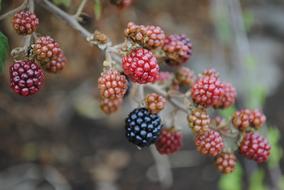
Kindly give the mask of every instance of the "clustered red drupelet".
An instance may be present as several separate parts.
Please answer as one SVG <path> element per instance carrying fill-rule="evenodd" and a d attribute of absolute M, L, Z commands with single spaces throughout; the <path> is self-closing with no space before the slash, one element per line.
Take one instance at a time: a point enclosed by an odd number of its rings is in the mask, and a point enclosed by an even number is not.
<path fill-rule="evenodd" d="M 145 99 L 146 108 L 152 113 L 158 113 L 162 110 L 164 109 L 166 103 L 166 99 L 162 96 L 155 93 L 150 93 L 152 94 L 148 94 Z"/>
<path fill-rule="evenodd" d="M 161 133 L 156 143 L 155 144 L 156 147 L 158 152 L 161 154 L 165 154 L 167 155 L 172 154 L 176 152 L 181 149 L 182 145 L 182 133 L 179 131 L 172 127 L 173 128 L 165 128 L 161 130 Z"/>
<path fill-rule="evenodd" d="M 10 85 L 14 92 L 23 96 L 29 96 L 34 94 L 38 92 L 43 84 L 44 80 L 44 73 L 40 67 L 35 63 L 33 61 L 27 60 L 23 60 L 19 61 L 15 61 L 10 67 Z"/>
<path fill-rule="evenodd" d="M 237 159 L 235 155 L 232 153 L 223 152 L 217 156 L 215 162 L 217 168 L 221 173 L 226 174 L 230 173 L 234 171 Z"/>
<path fill-rule="evenodd" d="M 189 126 L 192 130 L 195 133 L 200 134 L 205 132 L 209 130 L 210 118 L 206 110 L 202 108 L 195 108 L 195 109 L 191 111 L 187 118 Z"/>
<path fill-rule="evenodd" d="M 33 13 L 29 11 L 23 10 L 15 14 L 13 18 L 12 23 L 14 30 L 20 35 L 27 35 L 31 34 L 36 31 L 37 28 L 39 24 L 39 20 L 37 16 Z"/>

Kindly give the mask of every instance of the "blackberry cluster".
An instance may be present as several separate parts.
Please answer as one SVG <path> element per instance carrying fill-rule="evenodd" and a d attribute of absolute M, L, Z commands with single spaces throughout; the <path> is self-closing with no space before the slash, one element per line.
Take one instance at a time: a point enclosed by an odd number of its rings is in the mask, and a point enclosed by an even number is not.
<path fill-rule="evenodd" d="M 123 57 L 122 62 L 122 67 L 124 71 L 124 72 L 132 81 L 140 84 L 151 83 L 156 82 L 159 78 L 159 65 L 158 65 L 156 57 L 152 54 L 152 52 L 146 49 L 140 48 L 131 51 L 127 56 Z"/>
<path fill-rule="evenodd" d="M 209 130 L 210 118 L 206 110 L 202 108 L 197 108 L 193 110 L 192 111 L 188 116 L 187 118 L 189 125 L 189 126 L 192 130 L 194 132 L 198 134 L 204 133 Z"/>
<path fill-rule="evenodd" d="M 209 155 L 214 157 L 218 155 L 222 151 L 224 147 L 224 143 L 222 138 L 220 134 L 217 131 L 211 130 L 208 131 L 202 134 L 198 134 L 195 139 L 195 144 L 199 152 L 205 155 Z"/>
<path fill-rule="evenodd" d="M 255 161 L 258 163 L 262 163 L 268 160 L 270 153 L 271 146 L 269 145 L 267 139 L 264 138 L 257 133 L 251 132 L 249 133 L 247 133 L 242 140 L 239 149 L 240 153 L 247 158 Z"/>
<path fill-rule="evenodd" d="M 179 67 L 176 73 L 175 74 L 174 85 L 177 85 L 179 89 L 183 87 L 187 89 L 187 90 L 192 87 L 196 78 L 196 77 L 193 71 L 186 67 Z"/>
<path fill-rule="evenodd" d="M 129 114 L 125 121 L 126 123 L 125 129 L 126 131 L 126 136 L 129 142 L 133 143 L 139 147 L 143 147 L 148 146 L 156 142 L 160 134 L 160 131 L 162 127 L 160 117 L 156 114 L 152 114 L 145 108 L 136 108 Z"/>
<path fill-rule="evenodd" d="M 20 35 L 27 35 L 31 34 L 36 31 L 37 28 L 39 24 L 39 20 L 37 16 L 33 13 L 29 11 L 23 10 L 14 15 L 12 22 L 13 27 L 16 32 Z"/>
<path fill-rule="evenodd" d="M 235 168 L 236 162 L 236 156 L 232 153 L 226 153 L 225 152 L 221 153 L 221 154 L 217 156 L 215 163 L 217 168 L 221 173 L 226 174 L 233 172 Z"/>
<path fill-rule="evenodd" d="M 152 94 L 148 94 L 145 99 L 146 108 L 152 113 L 156 113 L 156 114 L 160 112 L 160 111 L 164 109 L 166 103 L 166 99 L 162 96 L 159 95 L 155 93 L 150 93 Z"/>
<path fill-rule="evenodd" d="M 215 74 L 208 74 L 210 75 L 205 74 L 207 75 L 202 75 L 194 84 L 191 90 L 191 94 L 193 102 L 204 107 L 208 107 L 220 104 L 221 98 L 224 94 L 224 85 Z"/>
<path fill-rule="evenodd" d="M 127 90 L 127 83 L 128 83 L 125 76 L 120 74 L 121 73 L 116 70 L 112 69 L 108 70 L 107 70 L 102 73 L 98 80 L 98 87 L 100 91 L 100 94 L 103 99 L 116 99 L 123 98 Z"/>
<path fill-rule="evenodd" d="M 221 109 L 227 108 L 231 106 L 235 103 L 236 95 L 237 97 L 236 89 L 229 83 L 224 83 L 224 92 L 223 96 L 220 97 L 220 100 L 218 104 L 214 105 L 214 108 L 223 108 Z"/>
<path fill-rule="evenodd" d="M 251 127 L 257 129 L 258 129 L 263 126 L 266 120 L 266 118 L 264 114 L 257 110 L 253 110 L 246 109 L 242 110 L 235 112 L 232 119 L 232 123 L 234 126 L 236 128 L 241 131 L 245 131 Z"/>
<path fill-rule="evenodd" d="M 108 115 L 113 113 L 117 111 L 122 102 L 122 99 L 118 98 L 120 99 L 101 99 L 100 104 L 100 108 L 105 114 L 109 114 Z"/>
<path fill-rule="evenodd" d="M 20 95 L 25 96 L 29 96 L 34 94 L 38 92 L 42 85 L 44 81 L 44 74 L 41 68 L 36 64 L 32 61 L 28 60 L 20 60 L 22 61 L 17 61 L 13 64 L 10 67 L 10 86 L 13 90 L 15 92 Z"/>
<path fill-rule="evenodd" d="M 62 54 L 62 51 L 59 46 L 59 45 L 54 39 L 49 36 L 42 36 L 36 40 L 35 44 L 32 45 L 32 51 L 35 58 L 40 64 L 44 65 L 60 55 L 61 52 Z"/>
<path fill-rule="evenodd" d="M 49 62 L 45 63 L 44 62 L 41 64 L 43 68 L 47 71 L 52 73 L 56 73 L 62 71 L 67 62 L 67 60 L 63 52 L 64 51 L 60 51 L 59 55 L 54 57 L 55 58 L 52 58 Z"/>
<path fill-rule="evenodd" d="M 164 43 L 165 38 L 165 34 L 163 30 L 158 26 L 148 25 L 150 26 L 138 25 L 137 25 L 132 22 L 130 22 L 127 27 L 124 33 L 125 33 L 125 36 L 130 39 L 134 42 L 137 43 L 143 47 L 149 49 L 154 49 L 158 47 L 161 47 Z"/>
<path fill-rule="evenodd" d="M 165 154 L 167 155 L 172 154 L 178 151 L 182 146 L 182 133 L 179 133 L 181 132 L 175 130 L 175 128 L 165 128 L 161 130 L 161 133 L 156 143 L 155 144 L 157 151 L 161 154 Z"/>
<path fill-rule="evenodd" d="M 189 39 L 184 35 L 179 35 L 173 34 L 175 35 L 170 35 L 165 38 L 164 43 L 163 49 L 166 54 L 167 58 L 167 63 L 173 66 L 179 66 L 187 62 L 190 58 L 192 54 L 192 44 L 190 39 Z"/>

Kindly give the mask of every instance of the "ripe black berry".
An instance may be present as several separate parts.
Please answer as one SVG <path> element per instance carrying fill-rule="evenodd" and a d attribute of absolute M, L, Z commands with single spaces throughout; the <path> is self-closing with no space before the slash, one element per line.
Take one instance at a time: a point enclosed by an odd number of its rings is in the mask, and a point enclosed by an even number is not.
<path fill-rule="evenodd" d="M 143 147 L 148 146 L 156 142 L 157 139 L 160 133 L 161 127 L 162 129 L 161 121 L 160 117 L 156 114 L 152 114 L 145 108 L 136 108 L 129 114 L 125 121 L 126 121 L 126 127 L 125 125 L 126 135 L 128 141 L 140 147 Z"/>

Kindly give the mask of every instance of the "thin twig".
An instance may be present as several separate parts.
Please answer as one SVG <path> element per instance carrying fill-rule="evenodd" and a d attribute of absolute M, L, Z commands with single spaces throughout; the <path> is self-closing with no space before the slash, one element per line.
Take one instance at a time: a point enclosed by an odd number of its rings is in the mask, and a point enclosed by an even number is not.
<path fill-rule="evenodd" d="M 73 28 L 81 33 L 82 36 L 86 39 L 93 34 L 90 33 L 90 32 L 80 25 L 76 19 L 71 15 L 65 12 L 59 8 L 49 1 L 47 0 L 36 0 L 37 3 L 41 5 L 46 9 L 55 15 L 59 17 L 63 20 Z"/>
<path fill-rule="evenodd" d="M 74 16 L 76 20 L 77 19 L 78 20 L 80 16 L 81 15 L 84 8 L 87 2 L 87 0 L 82 0 Z"/>
<path fill-rule="evenodd" d="M 24 0 L 24 2 L 18 7 L 12 10 L 7 12 L 8 13 L 4 13 L 4 14 L 0 16 L 0 20 L 6 19 L 5 18 L 15 14 L 17 12 L 25 8 L 27 4 L 28 0 Z"/>

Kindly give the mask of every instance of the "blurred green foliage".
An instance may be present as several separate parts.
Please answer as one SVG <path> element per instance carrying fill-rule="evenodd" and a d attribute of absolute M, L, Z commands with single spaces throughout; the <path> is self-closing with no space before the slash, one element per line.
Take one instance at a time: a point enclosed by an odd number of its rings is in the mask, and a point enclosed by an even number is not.
<path fill-rule="evenodd" d="M 95 1 L 94 6 L 94 11 L 96 19 L 97 20 L 99 20 L 100 19 L 102 10 L 100 9 L 102 9 L 101 5 L 101 1 L 99 0 L 93 0 Z"/>
<path fill-rule="evenodd" d="M 7 56 L 9 47 L 8 40 L 6 36 L 2 33 L 0 31 L 0 70 L 2 73 L 5 64 L 5 60 Z"/>
<path fill-rule="evenodd" d="M 235 171 L 233 173 L 225 175 L 222 175 L 222 176 L 219 181 L 219 186 L 220 190 L 240 190 L 242 189 L 241 184 L 242 186 L 242 169 L 239 163 L 238 165 L 237 163 Z"/>
<path fill-rule="evenodd" d="M 264 181 L 265 174 L 263 170 L 263 169 L 258 168 L 260 169 L 254 171 L 250 177 L 249 188 L 249 190 L 265 190 L 268 188 L 264 185 L 263 181 Z"/>
<path fill-rule="evenodd" d="M 270 127 L 268 129 L 268 135 L 269 143 L 271 144 L 272 150 L 271 148 L 271 153 L 268 164 L 270 168 L 272 168 L 278 166 L 279 162 L 283 155 L 283 151 L 281 147 L 279 142 L 281 137 L 280 132 L 278 128 L 274 128 Z"/>
<path fill-rule="evenodd" d="M 66 7 L 70 6 L 71 2 L 71 0 L 53 0 L 53 2 L 57 5 L 62 5 Z"/>

